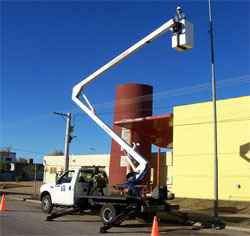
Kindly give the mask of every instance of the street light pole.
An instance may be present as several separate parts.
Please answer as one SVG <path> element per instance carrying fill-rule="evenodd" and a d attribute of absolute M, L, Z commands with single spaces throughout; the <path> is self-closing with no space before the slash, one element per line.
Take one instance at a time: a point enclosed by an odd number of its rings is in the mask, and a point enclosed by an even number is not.
<path fill-rule="evenodd" d="M 36 195 L 37 183 L 37 167 L 35 162 L 34 164 L 34 195 Z"/>
<path fill-rule="evenodd" d="M 64 171 L 68 171 L 69 167 L 69 143 L 71 142 L 72 136 L 71 138 L 71 133 L 73 130 L 73 126 L 71 125 L 72 115 L 71 113 L 65 113 L 53 112 L 53 114 L 59 115 L 65 117 L 66 117 L 66 130 L 65 137 L 64 154 L 65 166 Z"/>
<path fill-rule="evenodd" d="M 214 42 L 213 22 L 212 17 L 212 11 L 211 0 L 208 0 L 209 16 L 209 31 L 210 35 L 211 55 L 211 72 L 212 92 L 213 116 L 213 122 L 214 152 L 214 200 L 213 223 L 214 228 L 221 228 L 224 226 L 223 225 L 220 221 L 218 211 L 218 201 L 219 197 L 218 190 L 218 142 L 217 137 L 218 139 L 217 128 L 217 103 L 216 86 L 216 82 L 215 63 Z"/>

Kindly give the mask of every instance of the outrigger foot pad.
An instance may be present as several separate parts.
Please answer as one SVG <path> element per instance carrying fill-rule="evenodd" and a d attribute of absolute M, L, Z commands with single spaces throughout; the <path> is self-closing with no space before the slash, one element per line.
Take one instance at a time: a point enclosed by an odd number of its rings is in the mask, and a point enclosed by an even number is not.
<path fill-rule="evenodd" d="M 106 231 L 105 226 L 101 227 L 100 228 L 100 233 L 107 233 L 107 229 Z"/>

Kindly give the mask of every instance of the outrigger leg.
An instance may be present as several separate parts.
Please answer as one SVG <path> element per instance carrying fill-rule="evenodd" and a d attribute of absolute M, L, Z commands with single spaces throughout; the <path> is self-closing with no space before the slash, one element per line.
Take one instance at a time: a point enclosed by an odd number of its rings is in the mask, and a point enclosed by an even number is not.
<path fill-rule="evenodd" d="M 48 217 L 47 215 L 46 221 L 52 221 L 53 219 L 61 217 L 72 213 L 79 212 L 80 210 L 80 208 L 70 208 L 68 209 L 64 209 L 60 211 L 55 212 L 51 214 Z"/>

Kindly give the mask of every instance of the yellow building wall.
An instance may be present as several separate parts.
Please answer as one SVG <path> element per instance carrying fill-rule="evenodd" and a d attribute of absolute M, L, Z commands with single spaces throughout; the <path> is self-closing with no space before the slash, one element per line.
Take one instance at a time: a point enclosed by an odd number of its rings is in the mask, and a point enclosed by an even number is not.
<path fill-rule="evenodd" d="M 106 174 L 109 175 L 109 162 L 110 156 L 107 154 L 93 154 L 89 155 L 70 155 L 69 160 L 69 169 L 72 169 L 83 166 L 104 166 Z M 62 156 L 45 156 L 43 160 L 44 168 L 44 177 L 43 182 L 46 183 L 55 183 L 57 174 L 63 171 L 64 167 L 64 157 Z"/>
<path fill-rule="evenodd" d="M 214 195 L 214 161 L 212 111 L 212 102 L 201 103 L 174 107 L 174 125 L 173 148 L 173 165 L 168 167 L 168 178 L 171 179 L 170 187 L 177 197 L 212 199 Z M 221 100 L 217 101 L 218 127 L 219 189 L 219 198 L 225 200 L 235 200 L 250 201 L 250 96 L 245 96 L 236 98 Z"/>

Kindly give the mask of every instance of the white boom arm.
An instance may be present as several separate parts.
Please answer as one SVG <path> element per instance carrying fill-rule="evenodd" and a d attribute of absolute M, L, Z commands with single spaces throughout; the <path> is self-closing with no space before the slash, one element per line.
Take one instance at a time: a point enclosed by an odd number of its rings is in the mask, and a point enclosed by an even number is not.
<path fill-rule="evenodd" d="M 83 93 L 83 98 L 85 102 L 82 101 L 80 97 L 81 93 L 86 85 L 91 82 L 95 80 L 108 70 L 115 66 L 117 64 L 124 60 L 128 57 L 147 44 L 151 42 L 158 37 L 164 33 L 171 30 L 176 31 L 172 29 L 177 23 L 181 22 L 182 19 L 179 21 L 175 19 L 171 19 L 165 23 L 157 29 L 135 44 L 126 50 L 116 57 L 83 80 L 79 83 L 74 86 L 72 93 L 72 100 L 98 125 L 113 139 L 126 151 L 128 155 L 134 159 L 139 165 L 135 166 L 129 157 L 127 160 L 132 167 L 133 171 L 137 172 L 136 179 L 138 179 L 143 173 L 147 167 L 147 163 L 146 159 L 139 154 L 125 141 L 119 136 L 106 124 L 97 116 L 93 107 L 85 95 Z M 175 35 L 182 33 L 178 30 Z"/>

